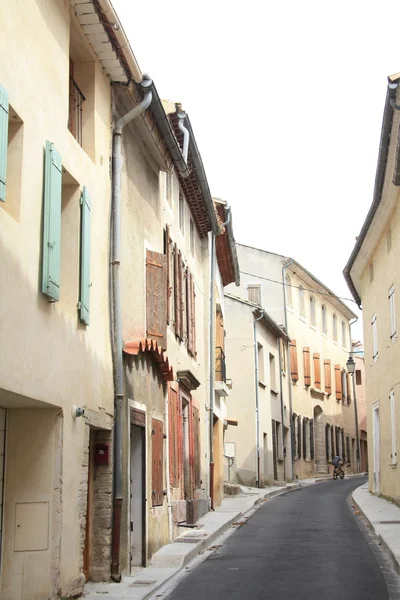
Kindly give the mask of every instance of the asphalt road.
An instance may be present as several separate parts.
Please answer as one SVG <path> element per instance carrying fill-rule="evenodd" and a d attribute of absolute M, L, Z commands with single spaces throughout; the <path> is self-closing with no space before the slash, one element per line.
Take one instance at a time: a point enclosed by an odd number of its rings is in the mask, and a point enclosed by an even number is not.
<path fill-rule="evenodd" d="M 248 521 L 227 538 L 223 545 L 183 579 L 169 596 L 167 600 L 290 600 L 389 600 L 384 576 L 371 548 L 357 524 L 345 501 L 351 491 L 362 483 L 359 477 L 342 481 L 327 481 L 286 494 L 266 502 Z"/>

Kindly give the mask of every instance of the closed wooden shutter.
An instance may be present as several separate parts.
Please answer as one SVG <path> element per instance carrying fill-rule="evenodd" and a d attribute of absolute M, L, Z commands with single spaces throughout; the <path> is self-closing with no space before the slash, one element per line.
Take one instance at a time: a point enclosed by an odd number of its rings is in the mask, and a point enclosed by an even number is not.
<path fill-rule="evenodd" d="M 335 441 L 336 455 L 340 456 L 340 428 L 337 426 L 335 426 Z"/>
<path fill-rule="evenodd" d="M 199 410 L 195 407 L 193 407 L 193 423 L 194 445 L 194 485 L 195 489 L 201 489 L 201 470 L 200 431 L 200 421 Z"/>
<path fill-rule="evenodd" d="M 258 305 L 261 305 L 261 288 L 260 284 L 251 284 L 247 286 L 248 294 L 248 300 Z"/>
<path fill-rule="evenodd" d="M 161 506 L 163 503 L 163 431 L 163 422 L 153 418 L 152 421 L 152 506 Z"/>
<path fill-rule="evenodd" d="M 178 252 L 178 299 L 179 321 L 179 327 L 178 336 L 180 340 L 183 340 L 184 332 L 184 299 L 184 293 L 183 268 L 182 255 L 180 249 Z"/>
<path fill-rule="evenodd" d="M 334 432 L 334 428 L 332 425 L 330 430 L 331 438 L 331 459 L 333 460 L 335 456 L 335 441 Z"/>
<path fill-rule="evenodd" d="M 179 410 L 178 406 L 179 402 L 179 398 L 178 389 L 174 388 L 176 384 L 169 383 L 169 388 L 169 462 L 169 468 L 170 486 L 175 488 L 179 486 L 179 471 L 178 448 L 178 434 L 179 418 L 178 420 Z"/>
<path fill-rule="evenodd" d="M 167 349 L 167 260 L 166 255 L 147 250 L 146 255 L 146 325 L 147 337 L 156 340 L 163 349 Z"/>
<path fill-rule="evenodd" d="M 292 414 L 291 433 L 292 451 L 292 455 L 293 459 L 297 456 L 296 442 L 297 437 L 296 432 L 296 421 L 297 417 L 296 414 Z"/>
<path fill-rule="evenodd" d="M 306 386 L 310 386 L 311 382 L 310 363 L 310 348 L 308 347 L 304 347 L 303 349 L 303 353 L 304 375 L 304 385 Z"/>
<path fill-rule="evenodd" d="M 191 281 L 191 274 L 187 268 L 186 285 L 186 290 L 187 312 L 186 310 L 187 318 L 187 345 L 188 351 L 191 355 L 193 354 L 192 335 L 193 337 L 192 324 L 192 304 Z"/>
<path fill-rule="evenodd" d="M 195 284 L 193 276 L 190 273 L 190 282 L 191 304 L 191 327 L 192 349 L 192 353 L 194 357 L 196 354 L 196 330 L 195 307 L 195 296 L 196 298 L 195 289 Z"/>
<path fill-rule="evenodd" d="M 341 400 L 342 396 L 342 384 L 341 373 L 341 369 L 340 365 L 335 365 L 335 380 L 336 398 L 338 401 Z"/>
<path fill-rule="evenodd" d="M 305 418 L 303 418 L 303 458 L 306 459 L 307 457 L 307 442 L 306 433 L 307 419 Z"/>
<path fill-rule="evenodd" d="M 61 234 L 61 206 L 62 184 L 62 162 L 61 157 L 51 142 L 46 141 L 45 154 L 44 195 L 43 243 L 42 284 L 42 292 L 55 301 L 59 301 L 60 283 Z"/>
<path fill-rule="evenodd" d="M 81 197 L 81 238 L 80 261 L 80 293 L 79 308 L 80 320 L 87 325 L 89 325 L 90 299 L 91 278 L 90 277 L 91 242 L 91 202 L 89 194 L 86 187 L 84 185 Z"/>
<path fill-rule="evenodd" d="M 329 445 L 330 429 L 330 425 L 328 424 L 326 424 L 325 431 L 325 440 L 326 454 L 326 458 L 328 462 L 329 460 Z"/>
<path fill-rule="evenodd" d="M 321 374 L 320 359 L 320 355 L 319 353 L 315 353 L 313 354 L 314 374 L 314 384 L 316 388 L 321 389 Z"/>
<path fill-rule="evenodd" d="M 298 416 L 297 419 L 298 442 L 297 448 L 298 452 L 298 458 L 301 459 L 302 451 L 302 445 L 301 443 L 302 433 L 301 416 Z"/>
<path fill-rule="evenodd" d="M 6 201 L 6 185 L 7 163 L 8 141 L 9 104 L 8 94 L 5 88 L 0 85 L 0 201 Z"/>
<path fill-rule="evenodd" d="M 180 306 L 180 289 L 179 266 L 179 256 L 178 250 L 176 244 L 174 244 L 174 291 L 173 289 L 174 297 L 175 321 L 175 333 L 179 338 L 180 328 L 181 315 Z"/>
<path fill-rule="evenodd" d="M 346 460 L 346 456 L 345 441 L 344 429 L 342 427 L 341 432 L 341 443 L 342 453 L 342 457 L 344 461 Z"/>
<path fill-rule="evenodd" d="M 171 246 L 170 231 L 170 227 L 167 223 L 165 234 L 166 238 L 165 242 L 166 242 L 165 252 L 167 261 L 167 324 L 170 324 L 171 316 L 170 304 L 171 290 L 171 280 L 170 276 L 171 268 Z"/>
<path fill-rule="evenodd" d="M 314 423 L 313 419 L 310 419 L 309 423 L 310 431 L 310 455 L 312 461 L 314 458 Z"/>
<path fill-rule="evenodd" d="M 347 375 L 347 396 L 348 404 L 350 404 L 352 399 L 352 394 L 351 390 L 352 390 L 351 386 L 352 382 L 350 373 L 347 372 L 346 377 Z"/>
<path fill-rule="evenodd" d="M 298 381 L 298 370 L 297 349 L 296 340 L 291 340 L 290 343 L 290 362 L 291 376 L 292 380 L 294 383 Z"/>
<path fill-rule="evenodd" d="M 331 362 L 329 359 L 325 359 L 324 362 L 324 366 L 325 386 L 325 391 L 327 395 L 331 395 L 332 391 L 331 374 Z"/>

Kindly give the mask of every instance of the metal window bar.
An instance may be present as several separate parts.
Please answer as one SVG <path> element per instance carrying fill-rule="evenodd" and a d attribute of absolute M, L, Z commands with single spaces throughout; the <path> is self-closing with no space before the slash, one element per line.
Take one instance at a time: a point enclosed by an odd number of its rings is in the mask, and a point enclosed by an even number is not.
<path fill-rule="evenodd" d="M 223 351 L 222 347 L 216 347 L 216 366 L 215 371 L 216 381 L 222 381 L 226 383 L 226 364 L 225 355 Z"/>
<path fill-rule="evenodd" d="M 74 79 L 70 76 L 69 99 L 69 109 L 68 128 L 79 144 L 82 146 L 82 119 L 83 103 L 86 99 Z"/>

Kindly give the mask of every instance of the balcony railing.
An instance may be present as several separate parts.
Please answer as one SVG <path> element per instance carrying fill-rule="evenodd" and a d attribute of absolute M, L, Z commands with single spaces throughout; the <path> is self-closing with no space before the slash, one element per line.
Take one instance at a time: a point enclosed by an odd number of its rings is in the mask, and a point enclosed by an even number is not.
<path fill-rule="evenodd" d="M 82 146 L 82 120 L 83 102 L 85 101 L 85 97 L 72 77 L 70 77 L 69 98 L 69 109 L 68 128 L 79 144 Z"/>
<path fill-rule="evenodd" d="M 226 384 L 226 366 L 225 355 L 223 351 L 222 347 L 216 347 L 216 354 L 215 377 L 215 381 L 222 381 Z"/>

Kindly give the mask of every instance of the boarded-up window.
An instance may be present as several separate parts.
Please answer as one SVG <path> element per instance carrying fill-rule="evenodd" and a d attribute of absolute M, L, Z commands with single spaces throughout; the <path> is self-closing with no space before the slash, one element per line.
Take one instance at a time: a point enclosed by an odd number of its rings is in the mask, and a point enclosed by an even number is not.
<path fill-rule="evenodd" d="M 166 333 L 167 327 L 167 260 L 166 255 L 147 250 L 146 257 L 146 311 L 147 337 L 154 339 L 160 344 L 163 349 L 167 348 L 167 337 Z"/>
<path fill-rule="evenodd" d="M 325 386 L 325 392 L 329 395 L 330 395 L 332 391 L 331 374 L 331 363 L 329 359 L 325 359 L 324 362 L 324 366 Z"/>
<path fill-rule="evenodd" d="M 153 418 L 152 421 L 152 506 L 161 506 L 163 503 L 163 431 L 163 422 Z"/>
<path fill-rule="evenodd" d="M 294 383 L 298 381 L 298 368 L 297 351 L 296 340 L 291 340 L 290 343 L 290 364 L 291 376 L 292 380 Z"/>
<path fill-rule="evenodd" d="M 314 353 L 313 355 L 314 371 L 314 384 L 317 389 L 321 389 L 321 375 L 320 358 L 320 354 L 318 353 Z"/>
<path fill-rule="evenodd" d="M 248 294 L 248 299 L 251 303 L 252 302 L 261 306 L 261 288 L 260 284 L 250 284 L 247 286 Z"/>
<path fill-rule="evenodd" d="M 310 386 L 311 382 L 310 363 L 310 348 L 308 347 L 304 347 L 303 350 L 304 375 L 304 385 L 306 386 Z"/>
<path fill-rule="evenodd" d="M 341 369 L 340 365 L 335 365 L 335 380 L 336 398 L 337 400 L 341 400 L 342 396 L 342 384 L 341 373 Z"/>

